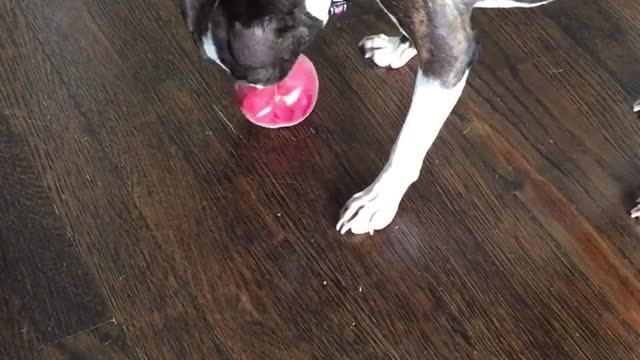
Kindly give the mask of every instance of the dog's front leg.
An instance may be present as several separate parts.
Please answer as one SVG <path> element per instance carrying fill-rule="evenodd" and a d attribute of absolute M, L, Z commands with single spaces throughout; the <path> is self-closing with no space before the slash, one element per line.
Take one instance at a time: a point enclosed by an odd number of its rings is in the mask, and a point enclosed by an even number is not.
<path fill-rule="evenodd" d="M 352 197 L 343 210 L 337 229 L 343 234 L 350 230 L 357 234 L 371 232 L 386 227 L 393 219 L 403 196 L 410 185 L 417 180 L 421 169 L 424 157 L 438 135 L 439 131 L 455 105 L 464 87 L 467 73 L 455 86 L 448 88 L 439 81 L 426 75 L 420 69 L 416 81 L 412 103 L 407 117 L 390 155 L 389 160 L 375 181 L 363 191 Z"/>
<path fill-rule="evenodd" d="M 453 8 L 431 9 L 430 11 L 442 13 L 437 22 L 429 24 L 429 28 L 412 31 L 416 36 L 414 42 L 423 62 L 417 76 L 410 108 L 404 124 L 391 152 L 390 157 L 385 166 L 374 182 L 363 191 L 353 196 L 343 209 L 337 228 L 343 234 L 349 231 L 357 234 L 368 233 L 384 228 L 391 222 L 397 211 L 400 201 L 411 184 L 417 180 L 426 154 L 458 100 L 465 85 L 469 67 L 473 56 L 475 43 L 470 27 L 469 17 L 470 11 L 462 13 L 455 13 Z M 434 19 L 439 15 L 432 13 Z M 443 31 L 447 36 L 443 37 Z"/>

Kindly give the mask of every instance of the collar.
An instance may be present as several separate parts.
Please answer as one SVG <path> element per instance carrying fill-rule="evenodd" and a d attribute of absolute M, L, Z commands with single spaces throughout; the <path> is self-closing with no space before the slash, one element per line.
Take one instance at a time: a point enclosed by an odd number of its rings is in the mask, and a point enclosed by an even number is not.
<path fill-rule="evenodd" d="M 347 8 L 351 1 L 349 0 L 331 0 L 331 5 L 329 11 L 329 15 L 331 16 L 336 15 L 340 15 L 346 12 Z"/>

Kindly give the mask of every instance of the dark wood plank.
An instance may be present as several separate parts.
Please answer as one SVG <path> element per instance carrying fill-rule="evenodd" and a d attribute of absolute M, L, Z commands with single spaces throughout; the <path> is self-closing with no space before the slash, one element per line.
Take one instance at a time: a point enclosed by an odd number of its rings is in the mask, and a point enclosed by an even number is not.
<path fill-rule="evenodd" d="M 149 230 L 151 225 L 139 214 L 145 203 L 136 204 L 137 193 L 145 198 L 149 191 L 144 189 L 144 174 L 138 172 L 138 165 L 119 167 L 114 159 L 128 151 L 125 144 L 137 146 L 143 140 L 117 134 L 119 130 L 136 134 L 143 134 L 132 130 L 138 127 L 153 141 L 153 129 L 145 130 L 145 126 L 153 126 L 153 122 L 144 123 L 153 106 L 144 102 L 137 107 L 134 98 L 109 87 L 120 81 L 109 82 L 109 74 L 98 72 L 101 67 L 92 68 L 93 62 L 78 59 L 77 67 L 64 67 L 63 58 L 57 61 L 44 51 L 49 40 L 33 41 L 33 33 L 27 31 L 31 25 L 25 23 L 23 29 L 28 32 L 13 32 L 17 45 L 6 55 L 10 60 L 2 64 L 25 64 L 2 74 L 20 79 L 22 87 L 3 93 L 7 106 L 28 115 L 25 121 L 10 118 L 16 132 L 32 139 L 33 153 L 45 156 L 48 161 L 38 161 L 44 180 L 52 181 L 50 193 L 57 208 L 69 222 L 68 227 L 77 240 L 79 249 L 95 276 L 100 279 L 113 311 L 113 318 L 122 324 L 137 352 L 151 358 L 198 357 L 194 354 L 225 354 L 224 350 L 191 295 L 180 296 L 183 281 L 164 251 L 156 251 L 164 246 L 171 247 L 171 243 L 164 243 Z M 88 15 L 82 7 L 59 7 L 57 12 L 44 7 L 40 11 L 49 11 L 43 26 L 81 26 Z M 83 74 L 96 75 L 94 79 L 79 79 L 77 88 L 65 82 Z M 117 128 L 120 111 L 128 112 L 130 122 L 123 123 L 123 128 Z M 123 140 L 114 149 L 101 134 Z M 74 36 L 92 36 L 91 26 L 78 32 Z M 94 53 L 81 50 L 64 56 L 88 56 Z M 12 10 L 19 21 L 26 22 L 27 18 L 19 15 L 17 4 Z M 60 44 L 74 44 L 73 37 L 57 39 Z M 42 28 L 42 33 L 53 32 L 53 28 Z M 90 102 L 92 94 L 104 94 Z M 102 116 L 95 106 L 105 107 Z M 117 100 L 134 102 L 118 105 Z M 29 90 L 29 97 L 25 97 L 23 88 Z M 103 75 L 102 81 L 95 81 L 99 75 Z M 132 279 L 144 279 L 141 284 Z M 126 179 L 123 174 L 136 177 Z M 87 42 L 74 42 L 81 46 Z M 170 164 L 159 158 L 162 164 Z"/>
<path fill-rule="evenodd" d="M 43 358 L 52 360 L 63 359 L 102 359 L 106 360 L 131 359 L 135 356 L 128 347 L 126 335 L 121 327 L 113 321 L 109 321 L 85 330 L 79 333 L 73 334 L 45 347 L 42 352 Z"/>
<path fill-rule="evenodd" d="M 0 284 L 2 303 L 0 313 L 3 320 L 0 332 L 3 341 L 2 358 L 13 358 L 18 354 L 32 354 L 70 334 L 82 331 L 106 320 L 112 316 L 99 286 L 89 272 L 77 250 L 73 234 L 66 229 L 55 206 L 45 188 L 40 174 L 34 166 L 27 147 L 23 141 L 10 127 L 9 119 L 12 115 L 0 114 L 0 163 L 11 165 L 0 170 L 0 253 L 2 257 L 0 269 L 3 275 Z"/>
<path fill-rule="evenodd" d="M 173 1 L 52 0 L 45 2 L 4 2 L 0 8 L 0 74 L 0 144 L 0 201 L 2 292 L 0 358 L 213 359 L 635 359 L 640 357 L 639 226 L 626 216 L 640 179 L 640 123 L 629 107 L 640 93 L 640 36 L 638 3 L 622 0 L 561 2 L 536 10 L 478 11 L 473 18 L 482 37 L 482 52 L 462 99 L 427 157 L 422 177 L 410 190 L 393 225 L 373 236 L 339 237 L 333 228 L 342 202 L 373 179 L 383 165 L 410 100 L 415 63 L 394 72 L 376 68 L 362 59 L 355 45 L 363 35 L 395 30 L 373 1 L 354 2 L 351 13 L 332 22 L 310 52 L 321 77 L 322 89 L 316 112 L 299 127 L 276 131 L 253 128 L 237 111 L 224 73 L 200 60 Z"/>

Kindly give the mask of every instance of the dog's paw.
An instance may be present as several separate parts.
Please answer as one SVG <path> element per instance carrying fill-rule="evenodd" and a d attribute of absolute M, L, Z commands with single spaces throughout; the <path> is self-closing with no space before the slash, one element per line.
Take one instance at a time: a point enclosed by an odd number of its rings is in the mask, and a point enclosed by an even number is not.
<path fill-rule="evenodd" d="M 362 234 L 366 233 L 373 234 L 374 230 L 379 230 L 384 228 L 391 223 L 397 211 L 402 195 L 380 189 L 375 183 L 368 187 L 368 188 L 352 197 L 346 204 L 341 213 L 341 217 L 336 228 L 342 235 L 349 231 L 355 234 Z"/>
<path fill-rule="evenodd" d="M 376 64 L 381 67 L 390 67 L 395 69 L 403 66 L 411 60 L 417 53 L 416 49 L 412 45 L 410 41 L 404 41 L 400 36 L 390 37 L 383 34 L 379 34 L 365 37 L 359 45 L 364 51 L 365 58 L 370 59 Z"/>

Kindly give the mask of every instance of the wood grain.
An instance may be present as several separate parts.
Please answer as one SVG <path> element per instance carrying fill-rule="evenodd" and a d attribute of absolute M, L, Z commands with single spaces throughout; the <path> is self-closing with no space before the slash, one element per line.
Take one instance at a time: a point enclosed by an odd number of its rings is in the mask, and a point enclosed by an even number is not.
<path fill-rule="evenodd" d="M 393 224 L 372 236 L 339 236 L 333 228 L 343 202 L 373 179 L 384 163 L 408 107 L 416 63 L 395 71 L 379 69 L 362 59 L 356 45 L 362 36 L 395 30 L 372 0 L 356 1 L 348 14 L 334 20 L 308 53 L 318 68 L 322 89 L 315 113 L 299 127 L 276 131 L 254 128 L 238 113 L 225 73 L 200 60 L 174 1 L 0 1 L 0 219 L 0 359 L 556 359 L 623 360 L 640 358 L 640 226 L 626 214 L 640 186 L 640 121 L 630 108 L 640 95 L 640 4 L 623 0 L 562 1 L 534 10 L 482 10 L 473 19 L 481 39 L 480 56 L 461 100 L 426 159 L 421 179 L 410 190 Z"/>

